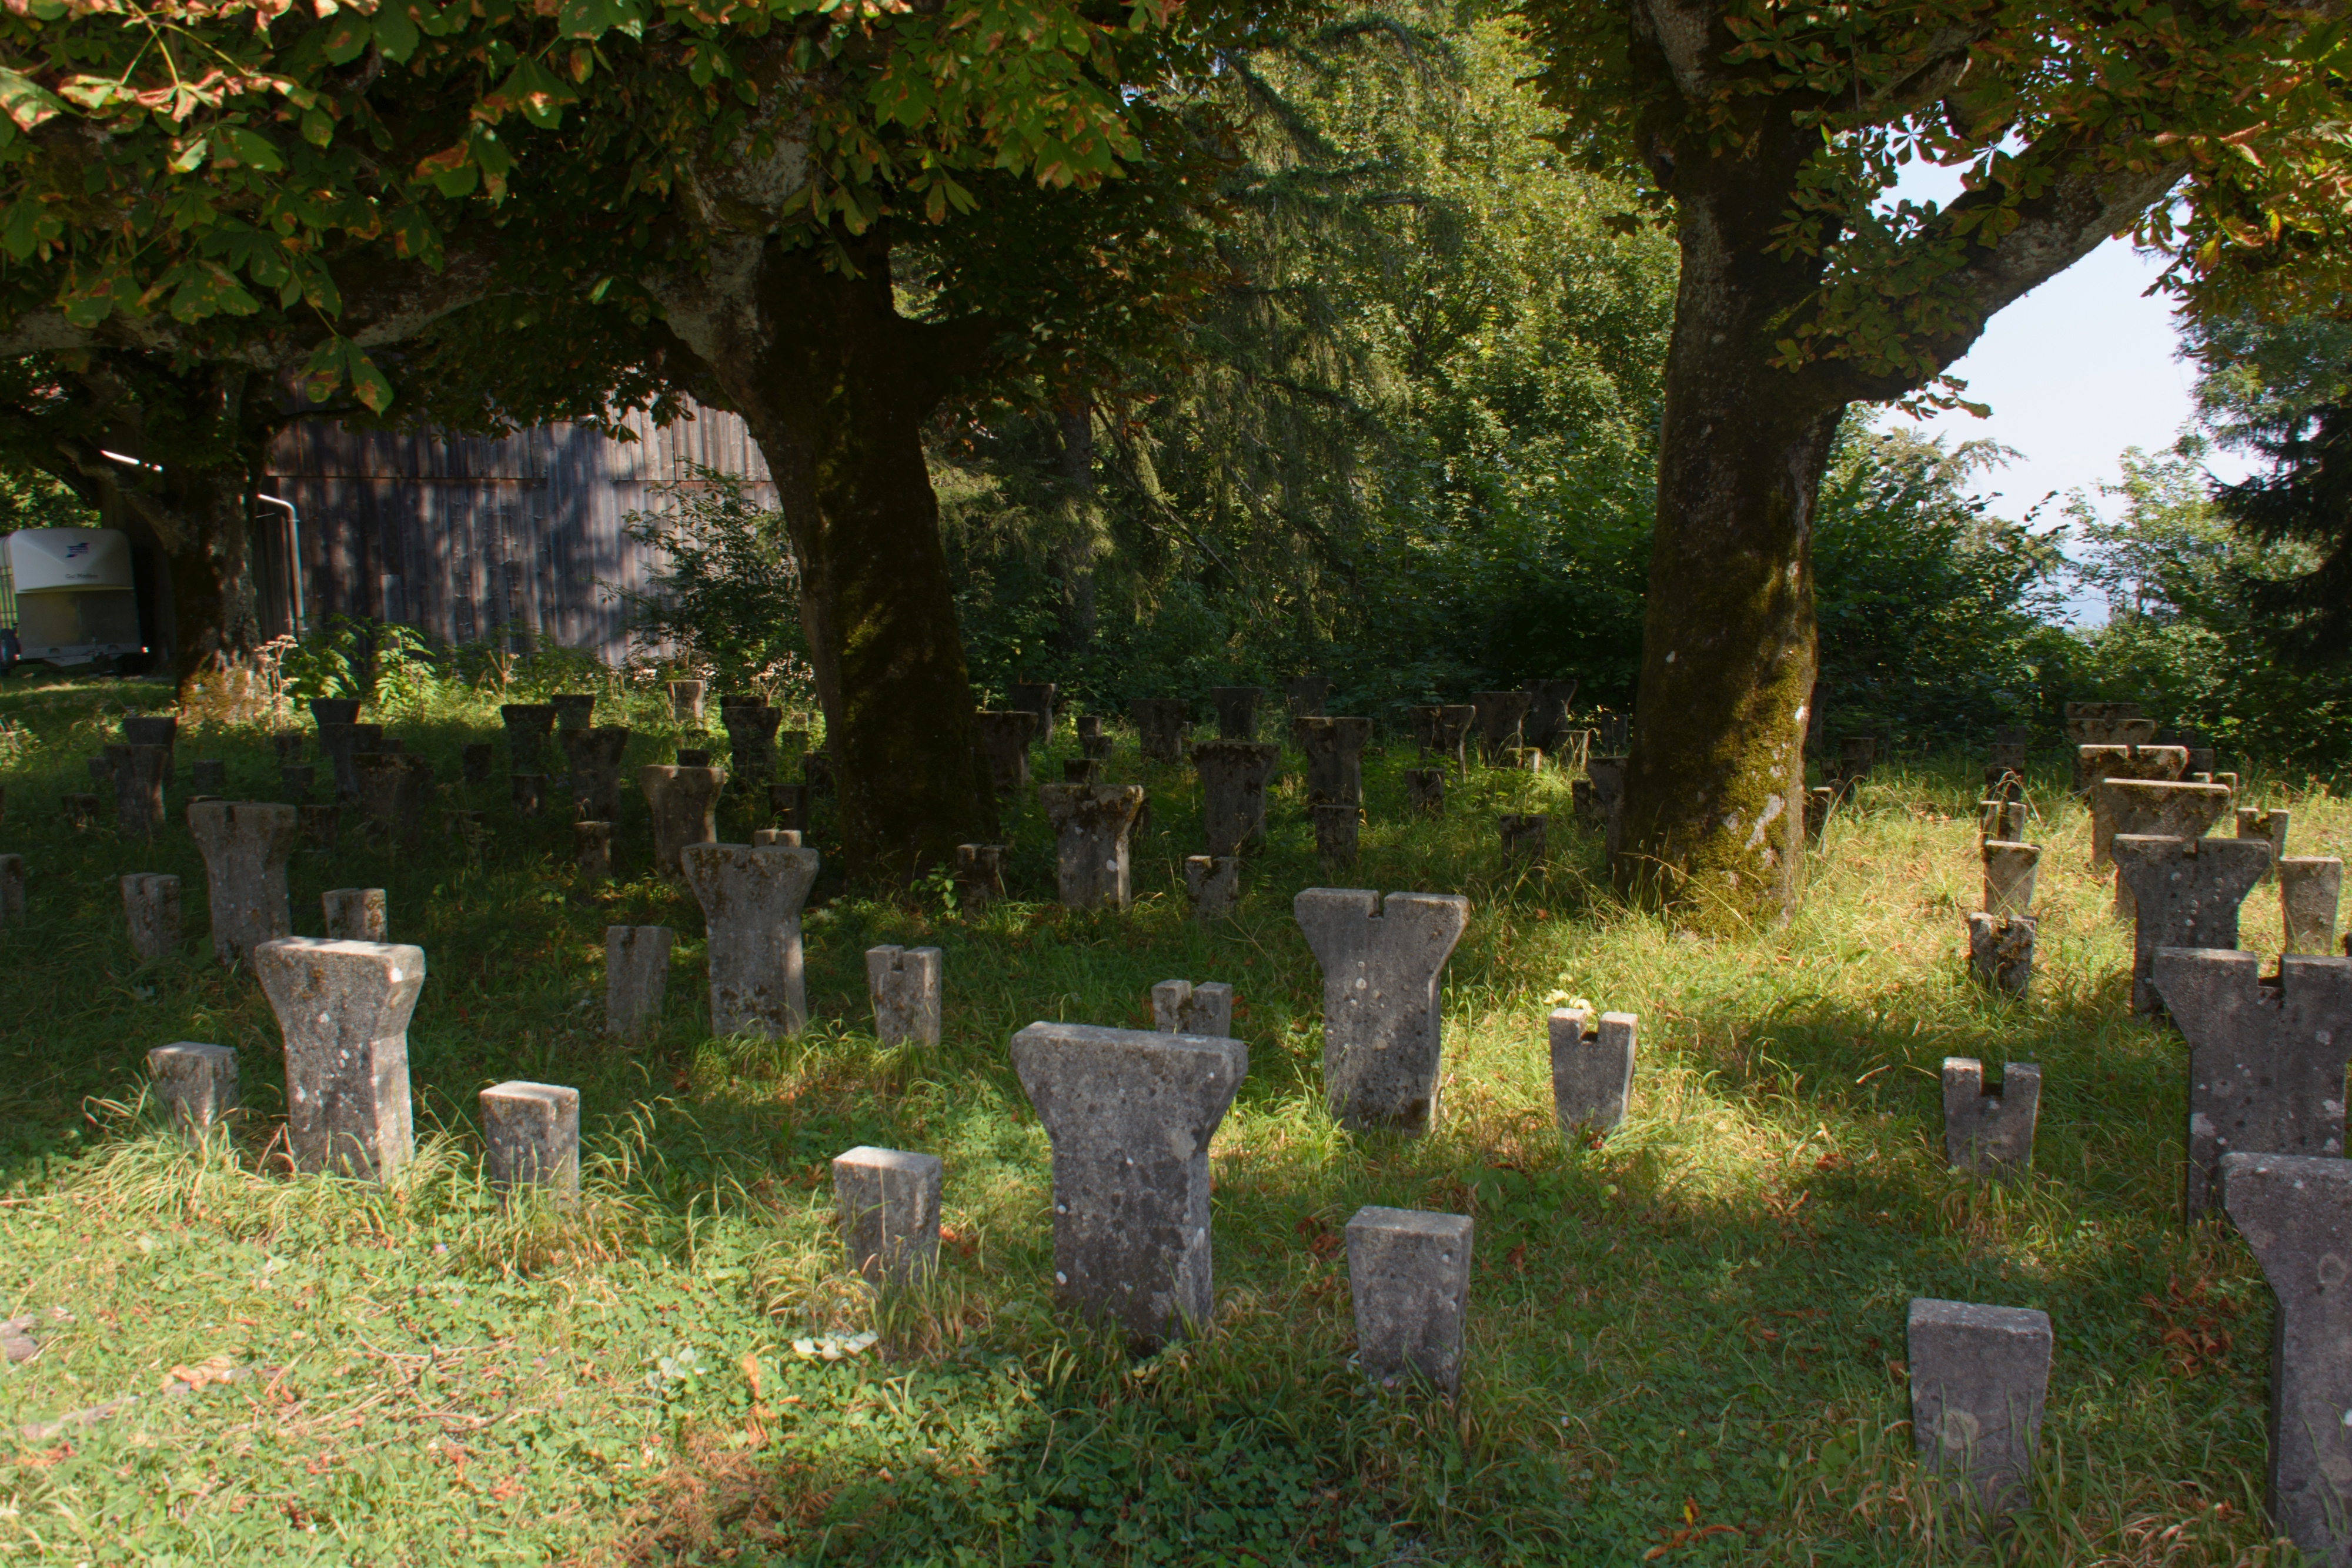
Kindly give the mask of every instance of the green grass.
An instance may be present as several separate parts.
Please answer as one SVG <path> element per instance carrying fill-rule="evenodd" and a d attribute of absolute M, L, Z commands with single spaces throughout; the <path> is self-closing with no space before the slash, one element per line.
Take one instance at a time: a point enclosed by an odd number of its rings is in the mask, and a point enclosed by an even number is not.
<path fill-rule="evenodd" d="M 1032 800 L 1009 822 L 1015 900 L 974 915 L 851 898 L 829 874 L 808 925 L 809 1033 L 783 1042 L 708 1039 L 698 909 L 644 875 L 649 833 L 634 797 L 618 836 L 623 883 L 575 887 L 563 821 L 518 821 L 486 790 L 497 841 L 472 862 L 448 839 L 395 857 L 361 840 L 294 863 L 295 929 L 316 934 L 325 887 L 386 886 L 394 937 L 425 948 L 429 975 L 409 1035 L 422 1155 L 389 1189 L 285 1175 L 278 1033 L 255 985 L 211 960 L 200 858 L 177 825 L 151 845 L 67 827 L 57 807 L 133 687 L 22 682 L 0 691 L 16 741 L 0 841 L 32 870 L 27 916 L 0 934 L 0 1315 L 42 1314 L 40 1354 L 0 1375 L 0 1557 L 40 1563 L 2283 1563 L 2260 1518 L 2269 1295 L 2235 1237 L 2179 1225 L 2182 1046 L 2126 1017 L 2128 936 L 2109 919 L 2081 813 L 2042 779 L 2042 963 L 2030 998 L 2003 1002 L 1962 979 L 1962 914 L 1977 904 L 1970 762 L 1885 766 L 1831 826 L 1798 919 L 1740 941 L 1694 941 L 1614 904 L 1558 779 L 1489 773 L 1456 789 L 1440 822 L 1402 821 L 1403 747 L 1370 759 L 1360 886 L 1467 893 L 1475 914 L 1447 975 L 1444 1122 L 1422 1141 L 1346 1134 L 1321 1110 L 1318 976 L 1288 913 L 1293 892 L 1319 882 L 1292 760 L 1237 918 L 1207 931 L 1191 922 L 1177 873 L 1199 830 L 1189 771 L 1112 766 L 1153 790 L 1132 912 L 1073 915 L 1051 904 L 1051 846 Z M 1140 1362 L 1052 1312 L 1046 1145 L 1009 1070 L 1008 1037 L 1036 1018 L 1146 1027 L 1153 981 L 1231 981 L 1251 1072 L 1213 1146 L 1217 1320 L 1207 1336 Z M 1988 1545 L 1939 1522 L 1908 1455 L 1904 1308 L 1920 1294 L 2046 1309 L 2058 1337 L 2034 1506 Z M 1352 1329 L 1339 1229 L 1364 1202 L 1472 1212 L 1479 1220 L 1466 1374 L 1458 1401 L 1370 1396 L 1346 1368 Z M 945 1267 L 921 1298 L 876 1302 L 844 1275 L 831 1215 L 830 1157 L 869 1141 L 947 1159 Z M 475 1095 L 510 1076 L 578 1084 L 589 1134 L 585 1202 L 577 1217 L 502 1207 L 478 1178 Z M 1937 1067 L 1947 1053 L 2041 1062 L 2047 1076 L 2035 1174 L 2004 1190 L 1944 1170 Z M 1565 995 L 1642 1015 L 1633 1115 L 1600 1146 L 1565 1146 L 1552 1121 L 1542 1018 Z M 233 1145 L 182 1151 L 142 1102 L 144 1051 L 181 1038 L 236 1045 L 251 1115 Z M 946 949 L 947 1035 L 938 1050 L 883 1049 L 867 1034 L 862 952 L 883 940 Z M 664 1027 L 641 1046 L 602 1038 L 602 930 L 610 923 L 673 924 L 680 933 Z M 188 935 L 176 956 L 133 962 L 113 878 L 134 870 L 183 876 Z M 184 731 L 179 758 L 226 757 L 233 794 L 275 798 L 275 760 L 260 731 Z M 2294 808 L 2294 852 L 2345 853 L 2352 808 L 2253 778 L 2245 799 Z M 394 729 L 455 779 L 458 745 L 496 732 L 491 710 L 447 706 Z M 1528 806 L 1553 811 L 1552 867 L 1524 876 L 1503 869 L 1492 819 Z M 874 1328 L 881 1343 L 838 1363 L 796 1353 L 793 1342 Z M 2248 902 L 2245 946 L 2275 952 L 2280 916 L 2270 888 Z M 47 1436 L 22 1430 L 127 1397 L 109 1414 Z M 646 734 L 628 760 L 655 760 L 676 737 Z"/>

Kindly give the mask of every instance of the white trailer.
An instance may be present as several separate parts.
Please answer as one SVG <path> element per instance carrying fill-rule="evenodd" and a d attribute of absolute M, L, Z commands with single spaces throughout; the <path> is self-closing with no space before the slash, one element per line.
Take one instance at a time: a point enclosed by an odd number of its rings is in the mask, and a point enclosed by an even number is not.
<path fill-rule="evenodd" d="M 5 583 L 0 583 L 0 611 L 12 607 L 16 657 L 63 666 L 97 664 L 109 667 L 146 652 L 139 623 L 131 545 L 122 530 L 104 528 L 31 528 L 14 531 L 5 537 Z"/>

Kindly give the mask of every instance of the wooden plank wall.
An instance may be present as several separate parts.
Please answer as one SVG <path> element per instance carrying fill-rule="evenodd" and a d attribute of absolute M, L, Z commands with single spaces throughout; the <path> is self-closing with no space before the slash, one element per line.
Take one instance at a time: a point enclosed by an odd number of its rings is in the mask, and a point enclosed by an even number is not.
<path fill-rule="evenodd" d="M 764 461 L 739 416 L 696 406 L 692 418 L 660 428 L 640 414 L 629 422 L 636 440 L 623 443 L 571 423 L 535 427 L 501 438 L 467 437 L 430 428 L 399 432 L 352 431 L 329 422 L 303 421 L 284 431 L 272 450 L 266 488 L 300 509 L 303 596 L 310 626 L 335 612 L 409 624 L 452 643 L 488 640 L 527 626 L 551 640 L 620 661 L 627 652 L 625 609 L 617 590 L 641 591 L 664 561 L 624 536 L 623 518 L 657 505 L 655 486 L 685 476 L 692 464 L 744 477 L 761 505 L 777 502 Z"/>

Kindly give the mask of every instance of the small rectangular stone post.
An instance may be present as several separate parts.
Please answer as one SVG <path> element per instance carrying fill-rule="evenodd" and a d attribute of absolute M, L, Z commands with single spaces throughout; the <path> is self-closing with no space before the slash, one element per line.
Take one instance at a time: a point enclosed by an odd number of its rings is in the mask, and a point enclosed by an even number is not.
<path fill-rule="evenodd" d="M 1191 702 L 1182 698 L 1134 699 L 1129 706 L 1129 715 L 1139 732 L 1139 751 L 1146 762 L 1172 764 L 1183 761 L 1185 735 L 1191 725 Z"/>
<path fill-rule="evenodd" d="M 703 720 L 706 683 L 700 680 L 677 680 L 667 683 L 667 693 L 671 702 L 673 717 L 679 724 L 699 727 Z"/>
<path fill-rule="evenodd" d="M 122 740 L 128 746 L 151 746 L 160 747 L 165 754 L 162 768 L 162 780 L 167 787 L 176 781 L 175 757 L 178 720 L 175 716 L 130 715 L 121 720 Z M 205 787 L 200 781 L 192 786 L 200 790 Z"/>
<path fill-rule="evenodd" d="M 1418 1374 L 1450 1397 L 1458 1393 L 1475 1226 L 1470 1217 L 1367 1206 L 1351 1218 L 1345 1231 L 1360 1368 L 1383 1387 L 1395 1389 Z"/>
<path fill-rule="evenodd" d="M 799 1033 L 807 1024 L 801 926 L 801 909 L 820 866 L 818 851 L 798 847 L 713 843 L 688 845 L 680 852 L 685 878 L 707 915 L 712 1034 L 720 1036 L 748 1031 L 772 1039 Z"/>
<path fill-rule="evenodd" d="M 1916 1454 L 1923 1467 L 1972 1494 L 1965 1507 L 1991 1521 L 2003 1518 L 2023 1500 L 2036 1450 L 2053 1345 L 2049 1317 L 2039 1311 L 1919 1298 L 1911 1301 L 1907 1322 L 1907 1357 Z"/>
<path fill-rule="evenodd" d="M 1475 705 L 1445 705 L 1439 708 L 1433 729 L 1433 750 L 1457 772 L 1465 776 L 1469 766 L 1468 745 L 1476 716 Z"/>
<path fill-rule="evenodd" d="M 578 810 L 583 820 L 611 821 L 618 819 L 621 799 L 620 766 L 633 731 L 626 726 L 604 726 L 587 728 L 566 729 L 559 732 L 567 764 L 569 786 Z"/>
<path fill-rule="evenodd" d="M 1359 856 L 1360 808 L 1355 805 L 1316 803 L 1308 808 L 1315 830 L 1318 866 L 1327 873 L 1347 870 L 1355 864 Z"/>
<path fill-rule="evenodd" d="M 1257 709 L 1265 694 L 1263 688 L 1253 686 L 1229 686 L 1211 689 L 1209 696 L 1218 714 L 1220 740 L 1248 743 L 1255 741 L 1257 730 Z"/>
<path fill-rule="evenodd" d="M 612 822 L 601 821 L 583 821 L 574 824 L 575 871 L 582 883 L 595 883 L 609 881 L 612 876 Z"/>
<path fill-rule="evenodd" d="M 1567 712 L 1580 685 L 1576 679 L 1552 680 L 1530 679 L 1522 683 L 1532 702 L 1520 727 L 1526 744 L 1541 749 L 1568 765 L 1567 758 L 1577 748 L 1581 731 L 1571 728 Z"/>
<path fill-rule="evenodd" d="M 258 946 L 290 932 L 290 908 L 285 872 L 299 829 L 297 807 L 251 802 L 206 802 L 188 809 L 189 828 L 206 863 L 212 936 L 216 956 L 224 965 L 249 958 Z"/>
<path fill-rule="evenodd" d="M 2334 950 L 2334 927 L 2341 894 L 2343 862 L 2339 857 L 2290 857 L 2274 862 L 2281 895 L 2284 927 L 2283 951 L 2287 954 L 2326 955 Z"/>
<path fill-rule="evenodd" d="M 421 841 L 425 804 L 432 793 L 432 776 L 427 759 L 393 752 L 357 753 L 352 759 L 361 808 L 372 836 L 406 847 L 414 847 Z"/>
<path fill-rule="evenodd" d="M 2231 792 L 2223 786 L 2168 781 L 2107 779 L 2094 788 L 2093 866 L 2111 863 L 2113 839 L 2119 834 L 2190 838 L 2202 837 L 2231 803 Z M 2117 915 L 2128 917 L 2127 894 L 2118 890 Z"/>
<path fill-rule="evenodd" d="M 238 1053 L 234 1049 L 217 1044 L 181 1041 L 151 1049 L 146 1061 L 155 1099 L 184 1138 L 196 1143 L 240 1107 Z"/>
<path fill-rule="evenodd" d="M 1026 787 L 1029 778 L 1029 752 L 1032 737 L 1037 727 L 1037 715 L 1026 710 L 978 710 L 974 716 L 983 758 L 989 768 L 992 787 L 999 799 L 1013 799 Z"/>
<path fill-rule="evenodd" d="M 1371 735 L 1370 718 L 1309 716 L 1295 720 L 1297 737 L 1307 759 L 1307 793 L 1309 803 L 1360 806 L 1362 800 L 1362 753 Z"/>
<path fill-rule="evenodd" d="M 1498 835 L 1506 864 L 1522 867 L 1539 865 L 1546 857 L 1549 815 L 1506 813 L 1497 818 Z"/>
<path fill-rule="evenodd" d="M 1063 770 L 1062 782 L 1076 785 L 1092 785 L 1097 781 L 1101 771 L 1099 763 L 1090 759 L 1081 758 L 1065 759 L 1062 765 Z"/>
<path fill-rule="evenodd" d="M 1623 1012 L 1601 1013 L 1596 1029 L 1592 1013 L 1583 1009 L 1552 1010 L 1548 1019 L 1549 1046 L 1557 1122 L 1562 1133 L 1572 1137 L 1580 1127 L 1601 1134 L 1619 1125 L 1626 1113 L 1637 1056 L 1638 1015 Z"/>
<path fill-rule="evenodd" d="M 503 704 L 499 710 L 506 735 L 511 773 L 545 775 L 551 766 L 550 748 L 556 710 L 552 705 Z"/>
<path fill-rule="evenodd" d="M 1211 1320 L 1213 1305 L 1209 1144 L 1248 1069 L 1248 1051 L 1239 1040 L 1040 1021 L 1015 1034 L 1010 1048 L 1017 1074 L 1052 1143 L 1055 1295 L 1067 1310 L 1114 1322 L 1139 1347 L 1153 1347 Z"/>
<path fill-rule="evenodd" d="M 1265 819 L 1265 793 L 1278 763 L 1279 748 L 1273 744 L 1221 738 L 1194 745 L 1192 755 L 1200 779 L 1202 796 L 1202 822 L 1206 852 L 1213 857 L 1238 855 L 1246 843 L 1264 836 Z"/>
<path fill-rule="evenodd" d="M 2028 1062 L 2007 1062 L 1999 1087 L 1986 1086 L 1983 1064 L 1977 1059 L 1947 1056 L 1941 1064 L 1948 1166 L 1986 1177 L 2012 1178 L 2022 1175 L 2031 1166 L 2042 1082 L 2040 1066 Z"/>
<path fill-rule="evenodd" d="M 2221 1197 L 2227 1212 L 2259 1263 L 2274 1296 L 2269 1398 L 2267 1506 L 2273 1526 L 2312 1562 L 2335 1566 L 2352 1560 L 2352 1425 L 2344 1418 L 2352 1406 L 2352 1161 L 2267 1153 L 2233 1153 L 2221 1161 Z"/>
<path fill-rule="evenodd" d="M 1470 905 L 1464 896 L 1395 893 L 1383 899 L 1370 890 L 1309 888 L 1296 895 L 1293 913 L 1324 973 L 1324 1033 L 1322 1058 L 1328 1110 L 1349 1129 L 1393 1128 L 1416 1136 L 1433 1125 L 1438 1113 L 1442 1036 L 1440 986 L 1444 964 L 1466 927 Z"/>
<path fill-rule="evenodd" d="M 655 868 L 660 875 L 676 881 L 682 873 L 681 853 L 687 845 L 715 842 L 715 811 L 728 776 L 724 769 L 706 767 L 648 765 L 638 769 L 638 782 L 651 810 L 655 844 Z"/>
<path fill-rule="evenodd" d="M 1319 674 L 1307 674 L 1284 681 L 1282 685 L 1287 710 L 1294 721 L 1301 718 L 1324 716 L 1326 701 L 1336 684 L 1330 677 Z"/>
<path fill-rule="evenodd" d="M 2284 852 L 2291 815 L 2288 810 L 2282 809 L 2266 810 L 2249 807 L 2238 807 L 2235 810 L 2236 836 L 2241 839 L 2258 839 L 2270 843 L 2273 867 Z M 2264 882 L 2271 880 L 2271 873 L 2265 873 Z"/>
<path fill-rule="evenodd" d="M 1010 682 L 1007 687 L 1007 705 L 1009 709 L 1036 715 L 1037 722 L 1031 732 L 1033 744 L 1048 747 L 1053 739 L 1058 706 L 1056 684 L 1050 682 Z"/>
<path fill-rule="evenodd" d="M 961 844 L 956 847 L 956 862 L 953 873 L 959 902 L 975 908 L 1006 896 L 1002 870 L 1006 846 L 998 844 Z"/>
<path fill-rule="evenodd" d="M 750 699 L 721 700 L 720 720 L 730 737 L 729 771 L 738 789 L 761 789 L 773 776 L 776 759 L 775 737 L 782 719 L 782 709 Z"/>
<path fill-rule="evenodd" d="M 662 1009 L 674 934 L 670 927 L 611 925 L 606 933 L 607 995 L 606 1033 L 620 1038 L 636 1037 L 651 1030 Z"/>
<path fill-rule="evenodd" d="M 1204 983 L 1197 986 L 1187 980 L 1172 979 L 1156 983 L 1151 990 L 1155 1031 L 1223 1038 L 1232 1036 L 1233 989 L 1228 983 Z"/>
<path fill-rule="evenodd" d="M 2028 915 L 1996 915 L 1983 911 L 1968 915 L 1970 973 L 1979 982 L 2009 995 L 2023 995 L 2030 986 L 2033 968 L 2037 918 Z"/>
<path fill-rule="evenodd" d="M 1127 909 L 1130 904 L 1130 832 L 1146 798 L 1141 786 L 1044 785 L 1040 791 L 1044 812 L 1057 836 L 1057 896 L 1064 906 L 1078 910 L 1100 908 Z"/>
<path fill-rule="evenodd" d="M 1480 759 L 1489 767 L 1502 765 L 1507 748 L 1520 744 L 1521 725 L 1533 701 L 1530 693 L 1490 691 L 1472 693 L 1472 706 L 1478 737 Z"/>
<path fill-rule="evenodd" d="M 2340 1158 L 2345 1151 L 2347 1061 L 2352 1061 L 2352 958 L 2285 956 L 2274 983 L 2263 980 L 2258 955 L 2229 950 L 2166 947 L 2155 954 L 2152 985 L 2189 1044 L 2184 1215 L 2191 1224 L 2206 1215 L 2214 1201 L 2213 1186 L 2222 1157 L 2232 1151 Z"/>
<path fill-rule="evenodd" d="M 1108 760 L 1111 753 L 1111 737 L 1105 732 L 1103 716 L 1098 715 L 1079 715 L 1075 723 L 1082 757 L 1097 761 Z"/>
<path fill-rule="evenodd" d="M 1412 768 L 1404 771 L 1405 802 L 1408 812 L 1425 817 L 1435 817 L 1444 814 L 1445 772 L 1441 768 Z"/>
<path fill-rule="evenodd" d="M 164 774 L 172 754 L 168 748 L 149 744 L 108 748 L 123 753 L 112 770 L 118 831 L 125 836 L 149 837 L 161 828 L 164 820 Z"/>
<path fill-rule="evenodd" d="M 1994 839 L 1986 841 L 1980 849 L 1983 867 L 1984 912 L 1998 916 L 2029 915 L 2035 887 L 2040 845 Z"/>
<path fill-rule="evenodd" d="M 903 1289 L 930 1276 L 936 1270 L 940 1236 L 943 1163 L 939 1156 L 860 1145 L 835 1157 L 833 1166 L 841 1230 L 849 1264 L 875 1286 Z"/>
<path fill-rule="evenodd" d="M 513 1080 L 480 1091 L 478 1101 L 485 1145 L 483 1173 L 493 1187 L 509 1190 L 533 1186 L 549 1187 L 559 1205 L 569 1207 L 577 1203 L 580 1186 L 580 1092 L 576 1088 Z"/>
<path fill-rule="evenodd" d="M 289 1142 L 296 1169 L 306 1174 L 334 1172 L 381 1181 L 413 1157 L 414 1139 L 405 1030 L 425 979 L 425 955 L 414 946 L 281 937 L 254 948 L 253 967 L 278 1022 L 285 1043 Z"/>
<path fill-rule="evenodd" d="M 1237 855 L 1215 856 L 1188 856 L 1183 863 L 1184 877 L 1195 920 L 1203 924 L 1229 915 L 1239 901 L 1241 861 Z"/>
<path fill-rule="evenodd" d="M 2158 948 L 2170 946 L 2233 949 L 2237 946 L 2241 904 L 2271 862 L 2270 845 L 2263 841 L 2119 835 L 2112 845 L 2119 883 L 2135 895 L 2134 1012 L 2147 1015 L 2161 1011 L 2163 1003 L 2153 983 L 2154 955 Z"/>
<path fill-rule="evenodd" d="M 387 927 L 386 891 L 381 888 L 343 888 L 326 891 L 322 896 L 325 934 L 329 940 L 348 940 L 378 943 L 386 941 Z"/>
<path fill-rule="evenodd" d="M 182 925 L 181 879 L 166 873 L 131 873 L 121 877 L 120 885 L 132 951 L 143 962 L 169 956 L 179 946 Z"/>
<path fill-rule="evenodd" d="M 26 909 L 26 862 L 20 854 L 0 854 L 0 925 L 22 922 Z"/>
<path fill-rule="evenodd" d="M 937 1045 L 941 1038 L 943 956 L 941 948 L 884 945 L 866 949 L 866 963 L 877 1039 L 885 1044 L 909 1043 Z"/>
<path fill-rule="evenodd" d="M 1986 841 L 1999 841 L 2015 842 L 2023 841 L 2028 821 L 2027 809 L 2024 801 L 1987 799 L 1979 801 L 1979 827 L 1980 834 Z"/>

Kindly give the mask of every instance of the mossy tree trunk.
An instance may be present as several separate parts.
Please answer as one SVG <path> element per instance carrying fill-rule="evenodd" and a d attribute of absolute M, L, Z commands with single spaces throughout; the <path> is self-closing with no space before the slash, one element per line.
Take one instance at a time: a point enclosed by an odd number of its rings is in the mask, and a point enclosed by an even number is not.
<path fill-rule="evenodd" d="M 908 320 L 895 309 L 887 236 L 877 228 L 847 246 L 858 275 L 826 268 L 819 253 L 748 238 L 726 247 L 709 274 L 669 293 L 670 326 L 704 363 L 719 392 L 744 417 L 771 467 L 802 573 L 803 615 L 835 768 L 845 852 L 855 873 L 892 883 L 950 859 L 955 844 L 993 837 L 997 815 L 982 756 L 950 577 L 920 433 L 960 368 L 975 363 L 986 326 L 941 327 Z"/>

